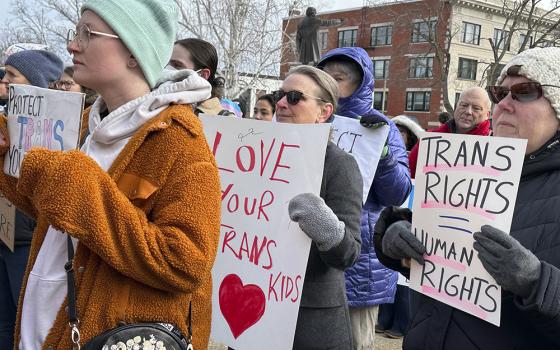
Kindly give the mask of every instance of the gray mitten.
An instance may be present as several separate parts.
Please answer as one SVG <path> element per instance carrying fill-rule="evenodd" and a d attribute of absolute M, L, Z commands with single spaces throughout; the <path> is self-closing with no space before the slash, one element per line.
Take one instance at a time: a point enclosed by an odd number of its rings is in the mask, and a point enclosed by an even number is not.
<path fill-rule="evenodd" d="M 339 244 L 343 240 L 345 229 L 345 225 L 326 204 L 322 198 L 310 193 L 304 193 L 296 196 L 290 200 L 288 209 L 291 220 L 297 222 L 304 233 L 305 233 L 313 240 L 320 251 L 327 251 Z"/>
<path fill-rule="evenodd" d="M 384 254 L 394 259 L 404 259 L 411 258 L 415 260 L 420 264 L 424 264 L 423 254 L 427 251 L 421 241 L 417 239 L 411 231 L 411 222 L 404 220 L 400 220 L 390 225 L 383 236 L 382 243 L 382 249 Z"/>
<path fill-rule="evenodd" d="M 481 227 L 481 232 L 476 232 L 473 236 L 475 240 L 474 247 L 484 267 L 500 286 L 518 296 L 524 298 L 529 297 L 533 289 L 536 285 L 540 276 L 541 266 L 540 260 L 530 251 L 524 247 L 513 237 L 489 225 L 485 225 Z"/>

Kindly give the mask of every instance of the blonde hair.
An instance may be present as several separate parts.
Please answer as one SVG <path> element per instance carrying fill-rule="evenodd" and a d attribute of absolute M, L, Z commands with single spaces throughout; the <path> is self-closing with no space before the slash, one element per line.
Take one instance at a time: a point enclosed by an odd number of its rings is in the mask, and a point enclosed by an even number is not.
<path fill-rule="evenodd" d="M 331 103 L 333 106 L 333 115 L 336 110 L 338 105 L 338 100 L 339 96 L 338 85 L 336 81 L 330 75 L 319 69 L 311 66 L 305 65 L 301 65 L 289 71 L 288 76 L 294 74 L 298 74 L 306 76 L 312 79 L 316 84 L 319 88 L 319 92 L 317 97 L 319 97 L 325 102 Z"/>

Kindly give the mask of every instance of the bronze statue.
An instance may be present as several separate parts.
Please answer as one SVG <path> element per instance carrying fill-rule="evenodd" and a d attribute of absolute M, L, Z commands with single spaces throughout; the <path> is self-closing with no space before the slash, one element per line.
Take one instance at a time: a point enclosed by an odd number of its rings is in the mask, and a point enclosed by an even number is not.
<path fill-rule="evenodd" d="M 306 10 L 306 17 L 302 19 L 298 26 L 296 38 L 296 42 L 299 55 L 299 61 L 303 64 L 310 64 L 312 65 L 318 61 L 320 57 L 320 54 L 318 38 L 318 31 L 320 26 L 329 26 L 340 25 L 343 21 L 339 19 L 327 20 L 322 20 L 316 17 L 316 9 L 312 7 L 308 7 Z"/>

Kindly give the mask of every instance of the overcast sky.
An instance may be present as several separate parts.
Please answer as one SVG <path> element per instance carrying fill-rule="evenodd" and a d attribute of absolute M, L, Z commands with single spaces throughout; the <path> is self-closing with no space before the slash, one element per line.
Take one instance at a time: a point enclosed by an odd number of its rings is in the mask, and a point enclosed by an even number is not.
<path fill-rule="evenodd" d="M 324 11 L 328 11 L 342 9 L 346 8 L 361 7 L 363 3 L 363 0 L 323 0 L 317 2 L 325 4 L 325 5 L 319 7 L 319 12 Z M 9 11 L 11 0 L 0 0 L 0 18 L 2 21 L 6 19 L 9 14 Z M 30 0 L 28 1 L 31 3 L 34 1 Z"/>

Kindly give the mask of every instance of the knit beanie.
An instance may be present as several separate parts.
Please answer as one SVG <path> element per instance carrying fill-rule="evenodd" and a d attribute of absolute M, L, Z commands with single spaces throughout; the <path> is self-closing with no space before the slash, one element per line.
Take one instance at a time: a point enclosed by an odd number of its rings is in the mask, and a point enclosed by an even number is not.
<path fill-rule="evenodd" d="M 12 54 L 6 59 L 5 64 L 15 68 L 29 81 L 31 85 L 44 88 L 48 87 L 49 83 L 59 79 L 63 72 L 63 61 L 54 54 L 50 52 L 42 50 L 26 50 Z"/>
<path fill-rule="evenodd" d="M 178 11 L 174 0 L 88 0 L 81 8 L 82 15 L 85 10 L 90 10 L 102 18 L 112 29 L 136 59 L 149 85 L 153 88 L 163 69 L 167 64 L 171 56 L 177 30 L 178 16 Z"/>
<path fill-rule="evenodd" d="M 503 69 L 497 81 L 498 86 L 505 79 L 507 71 L 511 66 L 520 66 L 519 75 L 523 76 L 532 81 L 538 82 L 542 85 L 549 85 L 560 86 L 560 48 L 556 47 L 549 47 L 545 48 L 533 48 L 522 52 L 511 59 Z M 544 97 L 549 101 L 557 116 L 560 120 L 560 88 L 554 87 L 547 87 L 542 87 Z"/>

